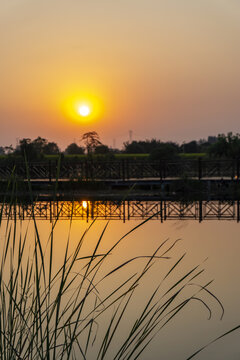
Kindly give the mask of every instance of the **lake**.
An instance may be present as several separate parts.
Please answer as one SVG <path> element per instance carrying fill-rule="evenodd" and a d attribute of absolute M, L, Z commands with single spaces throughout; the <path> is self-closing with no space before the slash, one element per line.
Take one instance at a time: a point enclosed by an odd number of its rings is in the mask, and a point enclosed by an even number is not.
<path fill-rule="evenodd" d="M 54 217 L 49 221 L 48 217 L 44 220 L 40 216 L 35 220 L 44 252 L 49 242 L 49 236 L 54 225 L 54 249 L 53 272 L 57 270 L 62 264 L 68 239 L 69 239 L 69 254 L 73 252 L 85 230 L 90 226 L 78 256 L 84 258 L 74 265 L 73 273 L 85 267 L 86 258 L 92 254 L 103 229 L 107 226 L 96 254 L 100 256 L 108 251 L 123 237 L 120 243 L 111 250 L 94 281 L 98 282 L 100 278 L 130 259 L 135 259 L 113 273 L 98 285 L 98 295 L 102 300 L 120 284 L 127 280 L 131 275 L 142 271 L 156 249 L 163 244 L 153 261 L 153 265 L 143 277 L 134 291 L 111 343 L 106 353 L 106 359 L 113 359 L 137 318 L 146 305 L 149 298 L 159 284 L 160 286 L 153 303 L 163 304 L 179 286 L 175 284 L 191 271 L 191 274 L 179 283 L 180 285 L 187 284 L 171 306 L 159 317 L 160 321 L 153 330 L 153 334 L 157 333 L 146 349 L 140 354 L 139 358 L 148 360 L 163 359 L 186 359 L 200 348 L 240 323 L 239 309 L 240 289 L 238 278 L 240 267 L 239 256 L 240 250 L 239 225 L 236 221 L 218 220 L 212 217 L 199 223 L 196 218 L 176 217 L 162 222 L 161 215 L 158 219 L 146 221 L 148 213 L 144 218 L 127 216 L 111 221 L 107 224 L 107 220 L 91 219 L 91 203 L 81 203 L 82 219 L 62 217 L 55 223 Z M 194 358 L 198 359 L 239 359 L 239 333 L 237 331 L 210 345 Z M 86 359 L 95 359 L 106 331 L 108 322 L 118 305 L 117 301 L 113 306 L 96 319 L 98 334 L 93 346 L 89 346 Z M 24 220 L 16 218 L 16 240 L 28 230 L 26 249 L 33 248 L 36 230 L 32 218 L 25 215 Z M 4 219 L 1 225 L 1 240 L 6 239 L 6 227 L 12 226 L 12 235 L 14 228 L 14 221 Z M 202 288 L 212 280 L 215 280 L 207 287 L 224 305 L 224 315 L 222 319 L 222 309 L 216 298 Z M 178 305 L 191 297 L 193 298 L 171 319 Z M 105 205 L 105 214 L 110 218 L 110 208 Z M 91 312 L 92 303 L 86 306 L 85 313 Z M 48 250 L 44 255 L 46 263 L 48 263 Z M 92 331 L 93 340 L 96 329 L 93 326 Z M 128 358 L 127 352 L 119 358 Z M 186 253 L 175 268 L 176 262 Z M 88 206 L 90 215 L 86 216 Z M 194 278 L 203 268 L 204 271 Z M 67 302 L 72 297 L 67 295 Z M 10 276 L 6 270 L 6 277 Z M 82 341 L 86 341 L 85 334 Z M 198 268 L 192 271 L 198 264 Z M 128 236 L 123 236 L 129 232 Z"/>

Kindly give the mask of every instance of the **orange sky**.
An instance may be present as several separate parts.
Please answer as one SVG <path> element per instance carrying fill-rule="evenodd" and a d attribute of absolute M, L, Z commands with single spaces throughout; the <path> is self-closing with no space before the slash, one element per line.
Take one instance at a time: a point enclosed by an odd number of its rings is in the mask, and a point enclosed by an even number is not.
<path fill-rule="evenodd" d="M 84 132 L 94 130 L 98 132 L 103 142 L 112 145 L 114 138 L 118 147 L 127 140 L 129 130 L 133 130 L 133 138 L 137 139 L 157 137 L 163 140 L 175 140 L 181 142 L 185 140 L 196 139 L 228 131 L 239 132 L 240 54 L 240 3 L 235 0 L 203 0 L 199 1 L 185 0 L 124 0 L 118 1 L 100 0 L 12 0 L 0 2 L 0 45 L 1 49 L 0 66 L 0 145 L 16 144 L 16 138 L 41 136 L 58 143 L 62 148 L 74 140 L 78 140 Z M 78 121 L 72 119 L 66 107 L 70 100 L 76 98 L 88 97 L 97 108 L 91 121 Z"/>

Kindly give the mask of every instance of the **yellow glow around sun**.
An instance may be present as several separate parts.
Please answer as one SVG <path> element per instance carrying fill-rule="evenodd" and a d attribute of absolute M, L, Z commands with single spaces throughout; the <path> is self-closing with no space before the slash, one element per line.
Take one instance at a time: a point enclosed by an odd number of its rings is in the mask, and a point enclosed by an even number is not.
<path fill-rule="evenodd" d="M 68 98 L 63 102 L 63 111 L 67 119 L 72 120 L 75 122 L 81 122 L 82 124 L 87 123 L 94 121 L 94 122 L 99 119 L 103 111 L 103 106 L 99 99 L 91 94 L 84 93 L 86 94 L 79 93 Z"/>

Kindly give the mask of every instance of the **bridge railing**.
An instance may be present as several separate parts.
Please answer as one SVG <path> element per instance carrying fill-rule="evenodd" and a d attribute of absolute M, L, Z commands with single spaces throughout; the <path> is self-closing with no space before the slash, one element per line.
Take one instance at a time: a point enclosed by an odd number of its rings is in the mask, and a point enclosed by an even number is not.
<path fill-rule="evenodd" d="M 25 163 L 5 164 L 0 164 L 0 180 L 6 180 L 13 176 L 19 179 L 26 180 L 29 178 L 32 180 L 39 180 L 52 181 L 57 178 L 60 180 L 76 180 L 83 181 L 106 180 L 118 180 L 141 179 L 183 179 L 187 178 L 192 179 L 209 179 L 218 178 L 239 179 L 240 167 L 240 160 L 204 160 L 200 159 L 172 161 L 167 161 L 161 160 L 152 162 L 148 161 L 132 161 L 125 159 L 118 161 L 92 161 L 88 160 L 75 162 L 63 161 L 58 165 L 57 161 L 41 162 L 34 162 L 27 165 Z"/>
<path fill-rule="evenodd" d="M 99 220 L 118 220 L 122 219 L 123 221 L 136 219 L 137 220 L 149 219 L 165 221 L 166 220 L 196 220 L 200 221 L 207 220 L 231 220 L 240 221 L 240 201 L 221 201 L 217 200 L 211 201 L 203 200 L 189 202 L 171 201 L 161 201 L 163 200 L 149 201 L 142 200 L 134 201 L 116 201 L 112 200 L 100 201 L 88 201 L 86 205 L 83 205 L 83 201 L 58 201 L 39 201 L 32 203 L 0 203 L 0 210 L 2 215 L 2 219 L 24 219 L 31 218 L 47 220 L 62 219 L 72 219 L 85 220 L 97 218 Z"/>

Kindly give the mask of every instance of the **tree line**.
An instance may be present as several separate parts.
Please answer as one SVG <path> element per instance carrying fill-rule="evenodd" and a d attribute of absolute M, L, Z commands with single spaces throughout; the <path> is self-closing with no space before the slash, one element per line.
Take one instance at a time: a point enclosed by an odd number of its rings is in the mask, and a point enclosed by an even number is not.
<path fill-rule="evenodd" d="M 113 149 L 102 143 L 98 134 L 95 131 L 84 133 L 80 140 L 80 145 L 74 142 L 68 145 L 62 153 L 56 142 L 49 142 L 46 138 L 38 137 L 33 140 L 26 138 L 21 139 L 14 149 L 12 145 L 4 147 L 0 147 L 0 155 L 19 156 L 23 157 L 25 156 L 29 159 L 39 159 L 47 155 L 82 155 L 86 154 L 90 156 L 91 154 L 100 155 L 104 155 L 120 153 L 127 154 L 149 154 L 150 158 L 154 160 L 159 158 L 168 159 L 176 157 L 180 154 L 205 154 L 211 157 L 226 158 L 240 158 L 240 134 L 227 133 L 227 135 L 223 134 L 219 134 L 218 136 L 209 136 L 207 140 L 203 139 L 198 141 L 194 140 L 180 144 L 169 141 L 165 142 L 155 139 L 126 142 L 123 145 L 123 149 Z"/>

